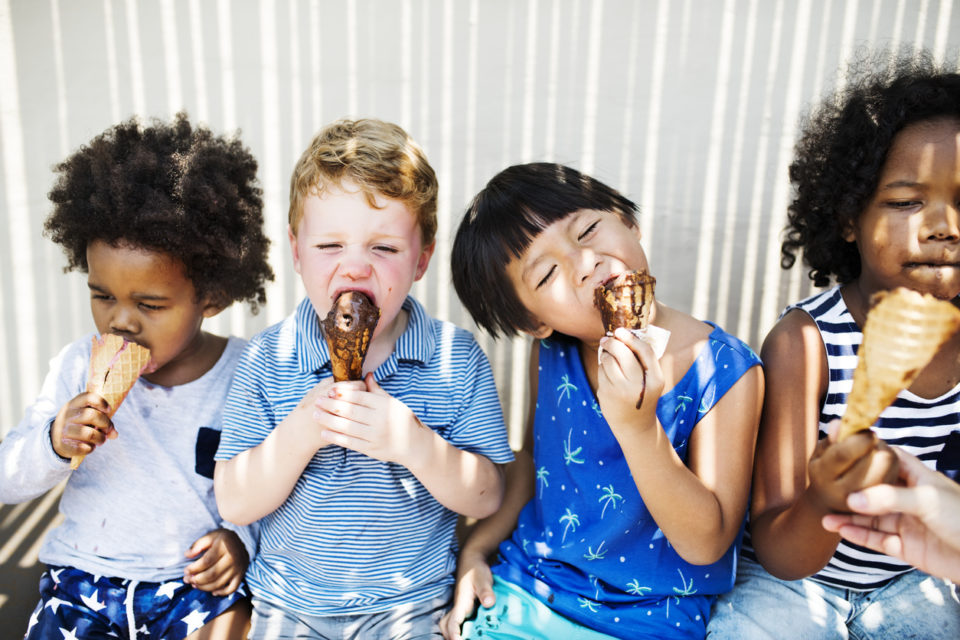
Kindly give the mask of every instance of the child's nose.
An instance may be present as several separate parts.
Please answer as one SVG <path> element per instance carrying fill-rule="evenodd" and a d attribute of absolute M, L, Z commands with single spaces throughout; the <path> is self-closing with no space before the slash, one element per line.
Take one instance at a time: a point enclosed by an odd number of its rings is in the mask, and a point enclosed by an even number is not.
<path fill-rule="evenodd" d="M 139 330 L 139 323 L 134 312 L 126 307 L 118 307 L 112 315 L 110 319 L 109 326 L 111 332 L 123 335 L 131 335 L 136 334 Z"/>
<path fill-rule="evenodd" d="M 591 279 L 600 263 L 600 261 L 597 256 L 592 250 L 585 249 L 580 252 L 579 264 L 577 270 L 577 278 L 581 284 Z"/>
<path fill-rule="evenodd" d="M 955 241 L 960 240 L 960 207 L 955 203 L 950 203 L 945 205 L 928 220 L 928 238 L 936 240 L 951 240 Z"/>
<path fill-rule="evenodd" d="M 350 249 L 345 251 L 340 264 L 340 271 L 347 277 L 358 279 L 370 276 L 371 265 L 365 251 L 358 249 Z"/>

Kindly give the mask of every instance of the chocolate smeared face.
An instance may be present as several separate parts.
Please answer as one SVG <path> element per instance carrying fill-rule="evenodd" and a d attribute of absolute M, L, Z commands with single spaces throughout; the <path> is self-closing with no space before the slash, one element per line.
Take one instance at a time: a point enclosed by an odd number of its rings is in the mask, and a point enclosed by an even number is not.
<path fill-rule="evenodd" d="M 351 380 L 361 380 L 363 364 L 371 338 L 380 316 L 380 311 L 366 295 L 358 291 L 346 291 L 339 295 L 334 305 L 321 323 L 330 353 L 334 381 Z"/>
<path fill-rule="evenodd" d="M 618 275 L 594 290 L 594 304 L 601 311 L 605 332 L 610 336 L 618 326 L 630 329 L 645 329 L 649 322 L 650 313 L 654 302 L 654 292 L 656 279 L 645 272 L 630 271 Z"/>

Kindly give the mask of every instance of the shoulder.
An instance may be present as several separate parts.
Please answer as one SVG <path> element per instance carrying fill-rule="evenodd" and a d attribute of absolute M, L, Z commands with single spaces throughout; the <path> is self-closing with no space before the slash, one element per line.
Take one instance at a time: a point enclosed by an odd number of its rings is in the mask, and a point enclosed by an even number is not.
<path fill-rule="evenodd" d="M 822 387 L 827 369 L 826 349 L 819 329 L 815 321 L 806 311 L 799 309 L 792 309 L 787 311 L 768 333 L 761 348 L 761 357 L 767 374 L 768 384 L 775 384 L 779 380 L 794 380 L 799 378 L 816 381 L 816 389 Z"/>
<path fill-rule="evenodd" d="M 244 341 L 243 347 L 244 361 L 252 358 L 273 357 L 288 352 L 292 354 L 296 348 L 297 318 L 295 312 L 282 320 L 254 334 L 248 341 Z"/>
<path fill-rule="evenodd" d="M 62 347 L 49 362 L 49 375 L 52 379 L 59 378 L 70 383 L 80 380 L 85 380 L 89 366 L 93 340 L 97 334 L 89 333 Z"/>
<path fill-rule="evenodd" d="M 800 308 L 792 308 L 787 310 L 770 330 L 764 340 L 761 349 L 761 356 L 766 363 L 772 357 L 792 357 L 805 353 L 809 348 L 816 347 L 821 350 L 823 344 L 817 324 L 808 312 Z"/>

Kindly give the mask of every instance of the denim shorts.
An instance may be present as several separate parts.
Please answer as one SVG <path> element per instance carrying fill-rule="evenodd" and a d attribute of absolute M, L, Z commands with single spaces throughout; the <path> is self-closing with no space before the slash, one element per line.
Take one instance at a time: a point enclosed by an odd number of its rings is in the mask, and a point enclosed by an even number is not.
<path fill-rule="evenodd" d="M 906 638 L 922 638 L 929 640 L 960 638 L 960 608 L 955 585 L 917 570 L 903 574 L 884 586 L 871 591 L 858 591 L 830 586 L 808 579 L 785 581 L 771 575 L 755 562 L 741 557 L 734 589 L 717 600 L 707 630 L 708 640 L 780 640 L 784 639 L 811 640 L 882 640 Z"/>
<path fill-rule="evenodd" d="M 421 602 L 398 606 L 386 611 L 377 613 L 322 616 L 315 616 L 295 613 L 254 596 L 252 622 L 247 640 L 443 640 L 438 623 L 450 606 L 450 594 Z"/>

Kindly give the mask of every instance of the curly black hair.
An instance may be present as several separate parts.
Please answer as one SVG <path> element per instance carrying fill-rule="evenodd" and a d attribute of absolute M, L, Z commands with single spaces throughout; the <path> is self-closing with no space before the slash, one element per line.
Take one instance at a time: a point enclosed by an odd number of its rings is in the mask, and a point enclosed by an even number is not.
<path fill-rule="evenodd" d="M 113 246 L 124 245 L 165 253 L 184 264 L 186 276 L 193 282 L 198 298 L 207 298 L 215 305 L 226 307 L 235 301 L 248 301 L 254 314 L 266 301 L 265 282 L 273 279 L 273 272 L 266 259 L 270 240 L 264 235 L 261 192 L 256 177 L 257 161 L 238 139 L 214 136 L 208 128 L 191 125 L 186 114 L 179 112 L 171 123 L 154 120 L 150 126 L 142 126 L 135 117 L 104 131 L 55 167 L 58 178 L 48 196 L 54 206 L 44 225 L 45 235 L 63 247 L 69 261 L 64 270 L 88 271 L 86 247 L 97 239 Z"/>
<path fill-rule="evenodd" d="M 798 250 L 802 249 L 803 262 L 809 267 L 808 275 L 818 287 L 828 286 L 832 275 L 841 285 L 859 277 L 861 266 L 857 245 L 843 238 L 869 203 L 878 185 L 879 177 L 894 139 L 901 130 L 914 123 L 940 117 L 960 118 L 960 74 L 934 63 L 928 51 L 915 54 L 911 51 L 898 54 L 861 52 L 850 68 L 846 84 L 805 116 L 789 173 L 795 197 L 788 209 L 788 221 L 781 249 L 781 266 L 786 269 L 794 265 Z"/>

